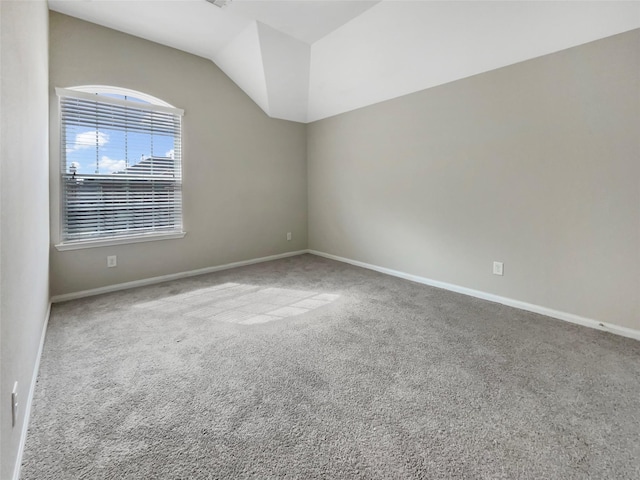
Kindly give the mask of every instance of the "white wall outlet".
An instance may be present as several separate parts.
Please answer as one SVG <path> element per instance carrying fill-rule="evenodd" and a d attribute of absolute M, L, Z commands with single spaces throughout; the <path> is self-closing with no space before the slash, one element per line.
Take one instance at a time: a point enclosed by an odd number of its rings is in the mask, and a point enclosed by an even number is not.
<path fill-rule="evenodd" d="M 292 234 L 293 233 L 289 232 L 287 234 L 287 241 L 291 241 L 292 239 Z"/>
<path fill-rule="evenodd" d="M 18 402 L 18 382 L 15 382 L 13 388 L 11 395 L 11 401 L 12 423 L 12 427 L 15 427 L 17 420 L 19 403 Z"/>
<path fill-rule="evenodd" d="M 503 263 L 494 261 L 493 264 L 493 274 L 502 276 L 503 274 Z"/>
<path fill-rule="evenodd" d="M 113 256 L 107 256 L 107 267 L 111 268 L 117 266 L 117 256 L 115 255 L 111 255 Z"/>

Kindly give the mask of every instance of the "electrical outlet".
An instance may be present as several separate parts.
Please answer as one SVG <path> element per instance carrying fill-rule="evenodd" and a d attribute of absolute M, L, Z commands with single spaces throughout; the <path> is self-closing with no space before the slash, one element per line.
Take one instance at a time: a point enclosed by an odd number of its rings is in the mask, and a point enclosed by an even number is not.
<path fill-rule="evenodd" d="M 287 234 L 287 241 L 291 241 L 292 239 L 292 234 L 293 233 L 289 232 Z"/>
<path fill-rule="evenodd" d="M 115 255 L 111 255 L 113 256 L 107 256 L 107 267 L 109 268 L 116 267 L 117 265 L 117 256 Z"/>
<path fill-rule="evenodd" d="M 11 401 L 12 423 L 12 427 L 15 427 L 17 421 L 18 409 L 19 404 L 18 401 L 18 382 L 15 382 L 11 395 Z"/>
<path fill-rule="evenodd" d="M 503 274 L 503 263 L 494 261 L 493 264 L 493 274 L 502 276 Z"/>

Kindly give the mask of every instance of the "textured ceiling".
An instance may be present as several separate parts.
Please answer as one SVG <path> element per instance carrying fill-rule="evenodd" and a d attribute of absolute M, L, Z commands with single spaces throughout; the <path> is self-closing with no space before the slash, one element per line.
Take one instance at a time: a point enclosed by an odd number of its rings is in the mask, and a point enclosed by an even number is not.
<path fill-rule="evenodd" d="M 303 122 L 313 121 L 619 33 L 640 27 L 640 1 L 459 1 L 397 0 L 370 1 L 346 0 L 235 0 L 223 10 L 204 0 L 49 0 L 50 9 L 211 59 L 271 117 Z"/>

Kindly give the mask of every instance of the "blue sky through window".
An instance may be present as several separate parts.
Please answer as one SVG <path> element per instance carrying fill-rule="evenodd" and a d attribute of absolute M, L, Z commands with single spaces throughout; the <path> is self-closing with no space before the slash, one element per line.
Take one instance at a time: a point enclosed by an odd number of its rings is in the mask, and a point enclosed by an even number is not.
<path fill-rule="evenodd" d="M 68 126 L 66 132 L 67 156 L 66 165 L 76 164 L 78 174 L 90 174 L 94 173 L 107 174 L 123 170 L 128 166 L 134 165 L 144 158 L 152 156 L 173 158 L 174 146 L 174 140 L 173 136 L 144 134 L 135 132 L 126 132 L 118 130 L 101 128 L 97 130 L 82 126 Z"/>

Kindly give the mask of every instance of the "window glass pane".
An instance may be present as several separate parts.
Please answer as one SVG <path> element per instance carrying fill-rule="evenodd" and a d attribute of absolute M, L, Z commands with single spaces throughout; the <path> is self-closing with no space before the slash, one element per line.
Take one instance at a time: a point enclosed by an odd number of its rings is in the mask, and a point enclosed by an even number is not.
<path fill-rule="evenodd" d="M 134 96 L 123 95 L 111 93 L 100 93 L 101 97 L 102 96 L 119 99 L 132 101 L 147 104 L 151 103 L 139 98 L 138 98 Z"/>
<path fill-rule="evenodd" d="M 65 139 L 66 146 L 66 162 L 69 167 L 74 163 L 77 173 L 96 173 L 105 174 L 117 172 L 122 172 L 146 159 L 153 157 L 175 158 L 175 137 L 164 134 L 152 134 L 117 130 L 105 128 L 91 129 L 87 126 L 80 126 L 76 125 L 67 127 Z"/>

